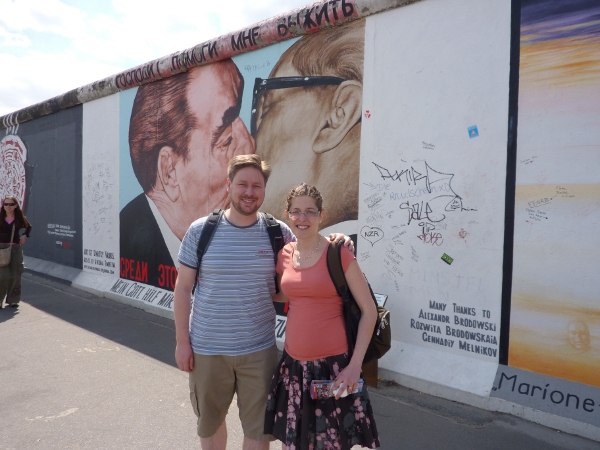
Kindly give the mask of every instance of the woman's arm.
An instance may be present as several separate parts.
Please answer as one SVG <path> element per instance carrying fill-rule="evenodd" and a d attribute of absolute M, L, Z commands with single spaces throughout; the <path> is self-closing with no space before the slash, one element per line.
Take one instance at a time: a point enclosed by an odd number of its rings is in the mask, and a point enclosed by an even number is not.
<path fill-rule="evenodd" d="M 279 292 L 275 293 L 272 296 L 272 300 L 275 302 L 287 303 L 289 300 L 286 295 L 282 292 L 280 287 L 281 285 L 281 279 L 282 275 L 277 273 L 277 277 L 276 281 L 277 285 L 279 288 Z"/>
<path fill-rule="evenodd" d="M 32 227 L 30 223 L 26 228 L 26 230 L 24 234 L 20 237 L 19 243 L 22 245 L 26 242 L 27 238 L 29 238 Z"/>
<path fill-rule="evenodd" d="M 338 398 L 347 386 L 350 393 L 355 388 L 360 377 L 361 369 L 364 357 L 372 336 L 376 322 L 377 316 L 377 310 L 371 296 L 368 284 L 356 260 L 353 259 L 345 273 L 348 286 L 361 311 L 361 318 L 359 322 L 357 339 L 352 357 L 347 367 L 340 372 L 333 387 L 334 390 L 343 384 L 342 388 L 335 397 Z"/>

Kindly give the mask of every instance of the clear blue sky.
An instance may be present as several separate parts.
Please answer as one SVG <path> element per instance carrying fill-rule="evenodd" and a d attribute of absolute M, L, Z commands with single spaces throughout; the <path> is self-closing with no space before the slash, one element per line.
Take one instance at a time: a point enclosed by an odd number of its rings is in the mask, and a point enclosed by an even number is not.
<path fill-rule="evenodd" d="M 47 99 L 143 63 L 189 47 L 282 13 L 315 2 L 310 0 L 220 0 L 214 1 L 192 0 L 0 0 L 0 116 Z"/>

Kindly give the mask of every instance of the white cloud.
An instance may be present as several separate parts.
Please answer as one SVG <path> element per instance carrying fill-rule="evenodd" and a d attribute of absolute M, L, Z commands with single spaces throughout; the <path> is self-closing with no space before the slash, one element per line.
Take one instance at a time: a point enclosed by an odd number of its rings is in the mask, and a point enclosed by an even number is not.
<path fill-rule="evenodd" d="M 96 61 L 89 61 L 81 65 L 79 58 L 71 52 L 65 52 L 60 54 L 51 54 L 31 53 L 18 57 L 5 53 L 0 54 L 3 68 L 0 78 L 0 115 L 6 114 L 66 92 L 70 90 L 106 77 L 118 72 L 122 68 Z M 12 70 L 5 70 L 8 66 Z"/>
<path fill-rule="evenodd" d="M 0 0 L 0 10 L 3 12 L 0 21 L 6 25 L 8 29 L 16 31 L 26 31 L 47 32 L 69 37 L 75 37 L 81 32 L 83 23 L 85 20 L 85 13 L 58 0 L 35 0 L 21 1 Z"/>
<path fill-rule="evenodd" d="M 222 0 L 215 2 L 188 0 L 153 1 L 149 0 L 112 0 L 112 9 L 105 4 L 100 7 L 94 2 L 70 0 L 79 7 L 70 6 L 59 0 L 0 0 L 0 65 L 11 67 L 11 71 L 0 70 L 0 116 L 39 102 L 151 60 L 192 47 L 200 43 L 310 3 L 304 0 Z"/>
<path fill-rule="evenodd" d="M 23 34 L 17 33 L 12 33 L 0 24 L 0 47 L 27 47 L 31 46 L 31 42 L 29 38 Z"/>

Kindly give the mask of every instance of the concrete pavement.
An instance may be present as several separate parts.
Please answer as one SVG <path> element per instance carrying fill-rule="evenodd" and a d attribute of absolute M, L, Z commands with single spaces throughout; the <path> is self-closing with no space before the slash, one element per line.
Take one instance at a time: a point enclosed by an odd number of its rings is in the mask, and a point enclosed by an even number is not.
<path fill-rule="evenodd" d="M 179 371 L 174 364 L 174 326 L 172 321 L 135 308 L 74 289 L 61 282 L 26 273 L 23 284 L 23 302 L 19 308 L 6 308 L 0 311 L 0 449 L 186 449 L 199 448 L 195 430 L 195 418 L 189 404 L 187 375 Z M 526 449 L 531 450 L 600 449 L 600 443 L 569 435 L 508 415 L 486 411 L 419 393 L 387 381 L 370 391 L 384 450 L 407 449 Z M 228 449 L 241 449 L 242 436 L 235 401 L 227 418 L 230 432 Z M 272 444 L 271 449 L 280 449 L 279 444 Z"/>

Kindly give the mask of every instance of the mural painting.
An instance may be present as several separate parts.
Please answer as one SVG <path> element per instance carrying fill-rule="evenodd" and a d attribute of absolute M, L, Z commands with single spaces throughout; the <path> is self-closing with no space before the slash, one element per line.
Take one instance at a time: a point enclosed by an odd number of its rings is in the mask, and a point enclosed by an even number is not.
<path fill-rule="evenodd" d="M 125 265 L 126 277 L 154 286 L 172 290 L 176 277 L 176 264 L 180 243 L 192 222 L 217 208 L 227 207 L 227 193 L 225 183 L 227 162 L 235 155 L 254 152 L 254 142 L 239 116 L 244 79 L 231 59 L 196 68 L 161 81 L 145 85 L 137 89 L 129 126 L 129 150 L 132 169 L 143 192 L 128 202 L 120 212 L 121 273 Z"/>
<path fill-rule="evenodd" d="M 7 128 L 0 142 L 0 192 L 2 196 L 15 195 L 19 200 L 26 216 L 33 226 L 32 237 L 23 248 L 25 255 L 76 268 L 82 268 L 81 218 L 81 105 L 44 117 Z"/>
<path fill-rule="evenodd" d="M 194 68 L 188 71 L 121 94 L 121 134 L 126 131 L 127 139 L 121 141 L 120 196 L 120 278 L 169 291 L 173 290 L 176 278 L 177 256 L 181 240 L 192 222 L 216 209 L 228 207 L 228 195 L 225 182 L 227 163 L 235 155 L 257 152 L 273 166 L 273 174 L 269 181 L 267 199 L 261 209 L 283 219 L 283 202 L 290 188 L 303 181 L 317 184 L 331 201 L 331 212 L 325 226 L 345 222 L 356 224 L 362 83 L 362 62 L 364 21 L 356 21 L 350 25 L 303 37 L 230 59 Z M 346 57 L 334 59 L 325 68 L 315 63 L 315 48 L 322 48 L 326 44 L 332 47 L 327 51 L 337 54 L 343 49 Z M 345 162 L 338 172 L 345 183 L 332 183 L 327 175 L 338 158 Z M 305 149 L 308 143 L 292 137 L 311 135 L 315 142 Z M 300 147 L 289 147 L 296 140 L 300 141 Z M 131 110 L 126 99 L 133 96 Z M 333 202 L 337 198 L 346 198 L 345 202 Z M 294 107 L 301 104 L 306 106 L 300 111 Z M 340 189 L 347 190 L 348 194 L 342 197 Z M 356 233 L 355 227 L 345 233 Z"/>
<path fill-rule="evenodd" d="M 519 120 L 515 217 L 514 263 L 509 356 L 509 366 L 600 387 L 600 304 L 599 297 L 600 283 L 598 275 L 600 239 L 596 229 L 600 219 L 600 135 L 598 130 L 600 79 L 600 29 L 597 18 L 600 13 L 600 5 L 594 1 L 551 2 L 546 0 L 522 1 L 520 86 L 519 91 Z"/>
<path fill-rule="evenodd" d="M 321 228 L 345 232 L 350 235 L 357 234 L 358 199 L 364 46 L 364 19 L 348 25 L 306 36 L 300 39 L 281 56 L 266 79 L 255 78 L 251 128 L 256 140 L 256 150 L 273 168 L 263 208 L 279 219 L 284 220 L 285 199 L 291 187 L 302 182 L 317 186 L 323 195 L 325 213 Z"/>

